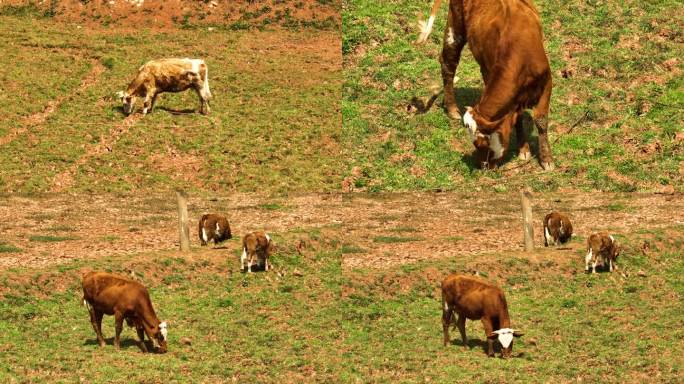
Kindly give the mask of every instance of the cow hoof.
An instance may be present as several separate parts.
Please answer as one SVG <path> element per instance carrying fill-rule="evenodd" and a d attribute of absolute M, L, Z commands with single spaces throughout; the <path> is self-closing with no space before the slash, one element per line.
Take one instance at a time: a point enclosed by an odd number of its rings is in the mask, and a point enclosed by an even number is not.
<path fill-rule="evenodd" d="M 522 160 L 526 161 L 531 159 L 531 153 L 528 151 L 521 151 L 518 156 L 520 160 Z"/>
<path fill-rule="evenodd" d="M 554 162 L 542 162 L 541 164 L 543 169 L 546 171 L 553 171 L 555 167 L 553 163 Z"/>
<path fill-rule="evenodd" d="M 459 111 L 457 107 L 447 107 L 446 109 L 447 115 L 450 119 L 455 120 L 460 120 L 461 118 Z"/>

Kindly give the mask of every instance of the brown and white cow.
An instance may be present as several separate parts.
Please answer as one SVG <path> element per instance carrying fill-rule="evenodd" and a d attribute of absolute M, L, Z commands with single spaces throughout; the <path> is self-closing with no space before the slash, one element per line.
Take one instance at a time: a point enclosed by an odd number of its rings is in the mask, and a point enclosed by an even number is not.
<path fill-rule="evenodd" d="M 453 313 L 457 312 L 458 316 L 456 323 L 460 332 L 464 347 L 468 347 L 465 329 L 466 318 L 472 320 L 481 320 L 484 328 L 488 345 L 487 356 L 494 356 L 493 342 L 496 338 L 502 344 L 502 357 L 506 358 L 511 356 L 513 337 L 521 337 L 523 333 L 510 328 L 510 319 L 504 294 L 501 289 L 478 277 L 456 274 L 450 274 L 442 283 L 442 297 L 443 313 L 442 317 L 444 340 L 444 345 L 447 346 L 449 342 L 449 326 L 453 321 Z"/>
<path fill-rule="evenodd" d="M 198 225 L 198 234 L 202 246 L 206 246 L 208 242 L 213 240 L 215 244 L 232 238 L 231 228 L 226 217 L 218 214 L 205 214 L 200 219 Z"/>
<path fill-rule="evenodd" d="M 599 232 L 591 235 L 587 240 L 587 254 L 585 258 L 585 271 L 589 272 L 591 267 L 591 272 L 596 274 L 596 268 L 599 263 L 605 268 L 607 266 L 610 272 L 617 269 L 616 260 L 620 253 L 621 249 L 619 243 L 615 240 L 613 236 L 605 232 Z"/>
<path fill-rule="evenodd" d="M 208 68 L 204 60 L 184 58 L 185 59 L 171 58 L 150 61 L 140 67 L 136 76 L 125 91 L 121 91 L 117 94 L 123 103 L 123 110 L 126 115 L 131 114 L 138 97 L 144 98 L 142 114 L 144 115 L 153 110 L 158 95 L 163 92 L 180 92 L 190 89 L 196 90 L 200 103 L 200 113 L 209 114 L 209 101 L 212 97 L 209 87 L 208 78 Z"/>
<path fill-rule="evenodd" d="M 552 87 L 551 72 L 543 44 L 543 35 L 539 16 L 531 0 L 450 0 L 447 27 L 444 34 L 443 49 L 440 58 L 444 90 L 444 104 L 448 115 L 455 119 L 459 117 L 459 111 L 455 101 L 453 81 L 463 48 L 467 42 L 480 68 L 485 86 L 479 102 L 473 107 L 466 107 L 463 122 L 471 140 L 476 148 L 476 159 L 483 168 L 494 168 L 501 160 L 508 147 L 513 126 L 516 128 L 520 159 L 530 159 L 530 151 L 523 122 L 525 110 L 532 108 L 532 119 L 538 131 L 540 163 L 545 170 L 553 170 L 553 161 L 547 136 L 549 105 Z M 427 24 L 422 26 L 420 41 L 424 41 L 432 26 L 430 19 Z M 432 21 L 440 0 L 436 0 L 431 15 Z"/>
<path fill-rule="evenodd" d="M 89 272 L 83 276 L 82 286 L 83 290 L 83 302 L 89 312 L 92 326 L 96 333 L 100 347 L 105 347 L 105 342 L 102 334 L 101 325 L 104 314 L 115 316 L 115 334 L 114 343 L 116 348 L 120 349 L 120 337 L 124 319 L 130 327 L 135 327 L 140 341 L 139 345 L 143 352 L 148 352 L 144 340 L 145 333 L 162 354 L 167 351 L 167 323 L 159 321 L 155 313 L 147 290 L 142 284 L 124 277 L 104 272 Z"/>
<path fill-rule="evenodd" d="M 550 245 L 566 244 L 572 236 L 573 232 L 573 228 L 570 220 L 567 215 L 559 212 L 551 212 L 545 216 L 543 221 L 544 239 L 544 244 L 547 248 Z"/>
<path fill-rule="evenodd" d="M 274 250 L 274 244 L 268 234 L 262 231 L 257 231 L 246 234 L 243 238 L 243 252 L 241 258 L 241 269 L 245 271 L 245 260 L 247 263 L 247 272 L 252 273 L 252 267 L 255 263 L 261 267 L 263 267 L 265 271 L 269 271 L 269 263 L 268 259 Z"/>

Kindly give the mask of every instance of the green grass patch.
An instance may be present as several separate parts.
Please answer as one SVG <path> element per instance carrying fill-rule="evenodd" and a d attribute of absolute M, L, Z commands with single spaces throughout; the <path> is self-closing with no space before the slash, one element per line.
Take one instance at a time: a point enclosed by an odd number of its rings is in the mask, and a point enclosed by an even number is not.
<path fill-rule="evenodd" d="M 59 242 L 73 240 L 77 239 L 76 237 L 68 236 L 60 236 L 40 235 L 33 235 L 29 236 L 29 241 L 40 242 Z"/>
<path fill-rule="evenodd" d="M 424 238 L 418 237 L 408 237 L 386 236 L 378 236 L 373 238 L 373 241 L 379 243 L 396 243 L 411 242 L 420 241 L 424 240 Z"/>
<path fill-rule="evenodd" d="M 22 249 L 13 245 L 0 241 L 0 253 L 17 253 L 22 251 Z"/>

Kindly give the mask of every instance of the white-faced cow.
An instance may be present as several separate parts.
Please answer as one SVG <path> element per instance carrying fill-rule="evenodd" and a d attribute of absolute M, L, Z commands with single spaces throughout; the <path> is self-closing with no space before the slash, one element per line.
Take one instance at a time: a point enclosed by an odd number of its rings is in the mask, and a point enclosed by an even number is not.
<path fill-rule="evenodd" d="M 167 323 L 159 321 L 153 308 L 147 289 L 140 283 L 120 276 L 104 272 L 89 272 L 83 276 L 82 286 L 83 290 L 83 302 L 90 314 L 91 323 L 96 334 L 100 347 L 105 347 L 105 342 L 102 334 L 101 325 L 104 314 L 115 316 L 115 334 L 114 343 L 116 348 L 120 349 L 120 337 L 124 319 L 130 327 L 135 327 L 140 341 L 139 345 L 143 352 L 148 352 L 144 340 L 145 333 L 162 354 L 167 351 Z"/>
<path fill-rule="evenodd" d="M 464 347 L 468 346 L 465 328 L 465 319 L 481 320 L 488 343 L 487 356 L 494 356 L 493 342 L 496 338 L 502 345 L 502 357 L 506 358 L 511 356 L 513 338 L 523 336 L 521 332 L 510 328 L 510 319 L 504 294 L 501 289 L 478 277 L 455 274 L 450 274 L 442 283 L 442 298 L 443 314 L 442 318 L 444 339 L 444 345 L 447 346 L 449 342 L 449 327 L 453 321 L 454 312 L 459 315 L 456 324 L 460 332 Z"/>
<path fill-rule="evenodd" d="M 453 81 L 463 48 L 467 42 L 480 68 L 485 87 L 479 102 L 473 107 L 467 107 L 462 120 L 476 149 L 476 159 L 479 165 L 485 168 L 494 168 L 501 161 L 509 144 L 512 127 L 516 127 L 520 159 L 530 159 L 530 151 L 523 122 L 525 110 L 532 108 L 532 119 L 538 131 L 539 141 L 539 154 L 542 167 L 546 170 L 553 169 L 553 161 L 547 136 L 549 105 L 552 87 L 551 73 L 548 60 L 544 50 L 540 18 L 531 0 L 450 0 L 447 26 L 444 36 L 442 53 L 440 57 L 444 90 L 444 104 L 448 115 L 455 119 L 459 117 L 459 112 L 455 99 Z M 430 20 L 422 26 L 420 41 L 424 41 L 431 30 L 434 14 L 439 6 L 439 0 L 436 0 Z"/>
<path fill-rule="evenodd" d="M 132 114 L 137 98 L 144 98 L 142 114 L 144 115 L 153 110 L 158 94 L 165 92 L 180 92 L 190 89 L 196 90 L 200 103 L 200 112 L 207 115 L 210 111 L 209 102 L 212 96 L 209 88 L 208 77 L 208 67 L 202 59 L 176 58 L 149 61 L 140 67 L 136 76 L 125 91 L 120 91 L 118 95 L 122 102 L 125 115 Z"/>

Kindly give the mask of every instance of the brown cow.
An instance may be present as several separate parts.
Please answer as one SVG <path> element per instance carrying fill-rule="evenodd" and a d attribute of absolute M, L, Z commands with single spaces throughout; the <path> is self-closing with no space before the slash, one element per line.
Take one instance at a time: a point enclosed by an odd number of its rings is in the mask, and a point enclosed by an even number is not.
<path fill-rule="evenodd" d="M 544 244 L 547 248 L 550 245 L 564 244 L 569 241 L 573 233 L 573 228 L 570 219 L 564 214 L 557 212 L 551 212 L 545 216 L 543 221 L 544 237 Z"/>
<path fill-rule="evenodd" d="M 612 236 L 605 232 L 599 232 L 591 235 L 587 240 L 587 254 L 585 258 L 585 271 L 589 273 L 590 265 L 591 263 L 592 273 L 596 273 L 596 267 L 601 261 L 601 265 L 605 268 L 607 265 L 610 272 L 617 269 L 616 260 L 620 253 L 621 248 L 616 240 Z"/>
<path fill-rule="evenodd" d="M 140 283 L 120 276 L 104 272 L 90 272 L 84 275 L 82 283 L 83 289 L 83 303 L 88 309 L 94 331 L 95 330 L 100 347 L 104 347 L 105 343 L 102 333 L 101 326 L 103 315 L 115 315 L 115 336 L 114 343 L 116 348 L 120 349 L 120 335 L 124 319 L 130 327 L 135 327 L 140 341 L 139 345 L 143 352 L 147 352 L 147 348 L 144 342 L 144 335 L 147 334 L 149 340 L 164 354 L 167 350 L 167 323 L 159 321 L 153 308 L 147 289 Z"/>
<path fill-rule="evenodd" d="M 453 81 L 463 47 L 467 43 L 480 68 L 485 86 L 479 102 L 473 107 L 467 107 L 463 122 L 476 149 L 476 157 L 479 164 L 486 168 L 493 168 L 502 159 L 509 143 L 512 126 L 516 127 L 520 159 L 530 159 L 530 151 L 523 123 L 525 110 L 531 107 L 533 120 L 539 134 L 540 165 L 546 170 L 553 170 L 553 161 L 547 135 L 549 106 L 552 84 L 549 62 L 544 50 L 540 18 L 531 0 L 451 0 L 449 4 L 448 21 L 444 36 L 443 49 L 440 58 L 444 90 L 444 104 L 448 115 L 452 118 L 457 118 L 459 113 L 454 94 Z"/>
<path fill-rule="evenodd" d="M 251 273 L 254 262 L 258 265 L 264 268 L 267 272 L 269 268 L 269 263 L 268 259 L 274 250 L 274 245 L 269 236 L 269 235 L 262 231 L 256 231 L 246 234 L 243 238 L 243 252 L 241 258 L 241 269 L 245 271 L 245 261 L 247 261 L 247 271 Z"/>
<path fill-rule="evenodd" d="M 163 92 L 181 92 L 191 88 L 195 90 L 200 100 L 200 113 L 209 114 L 209 101 L 212 97 L 208 82 L 208 67 L 202 59 L 184 59 L 170 58 L 150 61 L 140 67 L 136 76 L 129 85 L 126 91 L 119 91 L 118 96 L 123 103 L 124 114 L 128 115 L 132 113 L 137 97 L 144 97 L 143 115 L 152 112 L 158 95 Z"/>
<path fill-rule="evenodd" d="M 455 311 L 458 315 L 457 325 L 461 335 L 464 347 L 467 347 L 467 339 L 465 329 L 465 319 L 477 320 L 481 319 L 487 340 L 488 345 L 487 356 L 495 356 L 493 347 L 494 339 L 498 339 L 502 346 L 502 358 L 510 357 L 512 350 L 512 343 L 513 337 L 519 337 L 524 334 L 510 328 L 510 320 L 505 297 L 503 291 L 499 288 L 478 277 L 455 274 L 450 274 L 442 283 L 442 294 L 443 314 L 442 318 L 444 338 L 444 345 L 447 346 L 449 342 L 449 326 L 453 321 L 453 315 Z"/>
<path fill-rule="evenodd" d="M 200 218 L 198 228 L 198 233 L 200 240 L 202 246 L 206 246 L 209 241 L 213 240 L 215 244 L 232 238 L 230 226 L 226 217 L 218 214 L 205 214 Z"/>

